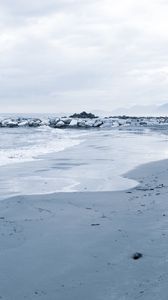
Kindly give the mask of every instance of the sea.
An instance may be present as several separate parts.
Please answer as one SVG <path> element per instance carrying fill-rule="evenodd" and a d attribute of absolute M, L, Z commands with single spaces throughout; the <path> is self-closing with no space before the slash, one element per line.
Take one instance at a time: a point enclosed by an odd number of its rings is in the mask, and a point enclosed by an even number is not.
<path fill-rule="evenodd" d="M 168 129 L 139 128 L 127 127 L 121 130 L 117 128 L 103 129 L 61 129 L 51 128 L 47 126 L 42 126 L 35 128 L 22 127 L 16 128 L 0 128 L 0 199 L 17 195 L 50 193 L 61 192 L 109 191 L 129 189 L 137 185 L 138 183 L 128 178 L 124 174 L 140 165 L 168 158 Z M 40 116 L 44 118 L 48 116 Z"/>

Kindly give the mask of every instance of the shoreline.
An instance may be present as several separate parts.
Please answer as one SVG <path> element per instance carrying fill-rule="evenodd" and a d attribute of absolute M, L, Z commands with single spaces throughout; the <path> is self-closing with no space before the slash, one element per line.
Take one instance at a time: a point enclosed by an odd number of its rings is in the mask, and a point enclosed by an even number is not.
<path fill-rule="evenodd" d="M 163 136 L 154 135 L 150 136 L 150 133 L 139 135 L 133 133 L 123 132 L 118 134 L 106 132 L 90 135 L 83 141 L 83 137 L 81 137 L 81 143 L 66 150 L 43 156 L 32 162 L 27 162 L 15 164 L 11 164 L 7 166 L 1 166 L 0 175 L 0 198 L 18 195 L 29 194 L 48 194 L 56 192 L 91 191 L 105 191 L 124 190 L 136 186 L 137 182 L 124 175 L 130 170 L 145 162 L 154 161 L 166 158 L 167 148 L 167 140 L 163 140 Z"/>
<path fill-rule="evenodd" d="M 138 179 L 141 183 L 136 187 L 128 190 L 115 192 L 91 192 L 59 193 L 46 195 L 26 196 L 13 197 L 0 202 L 0 233 L 1 237 L 0 254 L 1 271 L 0 276 L 0 293 L 1 299 L 10 300 L 36 299 L 49 300 L 72 300 L 77 299 L 84 300 L 89 299 L 102 300 L 118 300 L 122 299 L 131 300 L 139 299 L 148 300 L 167 300 L 167 282 L 168 278 L 167 269 L 168 256 L 167 251 L 168 244 L 167 240 L 168 208 L 167 198 L 168 190 L 167 182 L 168 170 L 168 159 L 140 166 L 126 174 L 131 178 Z M 136 262 L 130 257 L 136 252 L 141 252 L 144 256 Z"/>

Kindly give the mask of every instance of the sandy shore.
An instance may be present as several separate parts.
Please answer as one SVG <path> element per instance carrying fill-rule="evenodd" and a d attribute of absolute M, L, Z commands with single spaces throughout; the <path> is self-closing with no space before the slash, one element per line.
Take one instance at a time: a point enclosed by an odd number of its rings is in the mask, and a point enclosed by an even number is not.
<path fill-rule="evenodd" d="M 168 290 L 167 284 L 168 280 L 168 182 L 168 161 L 161 161 L 141 166 L 128 174 L 127 177 L 140 181 L 140 185 L 130 190 L 118 192 L 68 193 L 34 196 L 20 196 L 8 199 L 0 202 L 0 299 L 11 300 L 35 299 L 50 300 L 121 300 L 128 299 L 167 300 Z M 143 257 L 136 261 L 131 258 L 132 254 L 137 251 L 142 253 Z"/>

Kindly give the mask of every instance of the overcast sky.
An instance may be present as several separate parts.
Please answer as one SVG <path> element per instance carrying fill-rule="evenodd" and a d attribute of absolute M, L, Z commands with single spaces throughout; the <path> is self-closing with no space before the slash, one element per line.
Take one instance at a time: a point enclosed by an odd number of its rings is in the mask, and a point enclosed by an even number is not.
<path fill-rule="evenodd" d="M 11 111 L 19 112 L 76 111 L 97 109 L 110 111 L 118 107 L 139 104 L 160 104 L 168 102 L 168 0 L 143 0 L 139 1 L 131 0 L 0 0 L 0 112 Z"/>

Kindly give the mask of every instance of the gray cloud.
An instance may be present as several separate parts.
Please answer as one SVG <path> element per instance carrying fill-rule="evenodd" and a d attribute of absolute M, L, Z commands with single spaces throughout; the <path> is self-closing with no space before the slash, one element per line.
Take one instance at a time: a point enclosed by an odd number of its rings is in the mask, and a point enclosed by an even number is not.
<path fill-rule="evenodd" d="M 138 103 L 144 104 L 161 103 L 167 100 L 168 63 L 167 16 L 167 2 L 160 0 L 151 1 L 142 0 L 139 4 L 132 0 L 92 0 L 88 1 L 66 0 L 41 0 L 35 1 L 7 0 L 0 4 L 0 84 L 0 98 L 1 110 L 29 111 L 38 110 L 44 111 L 48 110 L 67 111 L 85 109 L 100 109 L 111 110 L 121 106 L 126 106 Z"/>

